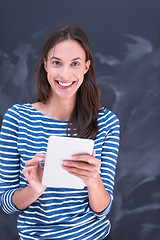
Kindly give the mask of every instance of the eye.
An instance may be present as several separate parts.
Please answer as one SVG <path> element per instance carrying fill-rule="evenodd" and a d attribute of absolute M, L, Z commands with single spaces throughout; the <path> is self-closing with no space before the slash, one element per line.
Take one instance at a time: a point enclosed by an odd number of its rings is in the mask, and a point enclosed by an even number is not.
<path fill-rule="evenodd" d="M 75 66 L 79 66 L 81 64 L 78 62 L 74 62 L 70 65 Z"/>
<path fill-rule="evenodd" d="M 57 61 L 53 61 L 52 64 L 56 66 L 60 66 L 61 64 L 61 62 Z"/>

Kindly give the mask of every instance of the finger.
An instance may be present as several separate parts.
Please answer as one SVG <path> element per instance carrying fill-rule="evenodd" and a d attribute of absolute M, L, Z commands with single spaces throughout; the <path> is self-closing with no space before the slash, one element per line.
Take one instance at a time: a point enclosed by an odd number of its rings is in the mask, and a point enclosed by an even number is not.
<path fill-rule="evenodd" d="M 96 152 L 93 148 L 92 156 L 95 157 L 96 153 Z"/>
<path fill-rule="evenodd" d="M 45 156 L 36 155 L 30 160 L 26 161 L 25 166 L 27 167 L 32 165 L 36 165 L 36 164 L 41 162 L 45 162 Z"/>
<path fill-rule="evenodd" d="M 82 170 L 89 172 L 98 173 L 100 172 L 100 164 L 95 165 L 86 163 L 87 162 L 82 161 L 78 161 L 64 160 L 63 163 L 62 167 L 63 166 L 68 168 L 66 169 L 70 169 L 70 170 L 75 168 L 77 173 L 78 171 Z"/>
<path fill-rule="evenodd" d="M 23 171 L 27 172 L 32 171 L 30 170 L 34 169 L 34 166 L 29 166 L 25 168 L 21 171 L 25 172 Z"/>
<path fill-rule="evenodd" d="M 44 153 L 38 153 L 34 156 L 36 156 L 44 158 L 46 157 L 46 154 Z"/>
<path fill-rule="evenodd" d="M 88 177 L 86 178 L 91 178 L 95 177 L 100 173 L 97 171 L 88 171 L 83 169 L 73 168 L 75 167 L 62 166 L 63 168 L 64 169 L 68 172 L 73 175 L 75 175 L 81 178 Z"/>
<path fill-rule="evenodd" d="M 95 179 L 98 175 L 97 174 L 92 176 L 92 177 L 85 175 L 80 174 L 72 172 L 69 173 L 75 176 L 80 178 L 85 182 L 92 178 L 93 179 L 94 178 Z"/>
<path fill-rule="evenodd" d="M 32 178 L 32 172 L 34 168 L 35 167 L 32 166 L 28 167 L 22 170 L 23 174 L 27 180 L 31 180 Z"/>
<path fill-rule="evenodd" d="M 88 164 L 88 162 L 80 161 L 74 161 L 68 160 L 64 160 L 63 162 L 63 166 L 71 167 L 74 168 L 81 169 L 89 171 L 99 171 L 99 166 L 91 164 Z"/>
<path fill-rule="evenodd" d="M 77 155 L 73 155 L 72 158 L 74 161 L 82 161 L 86 162 L 90 164 L 97 165 L 99 165 L 100 161 L 96 158 L 88 154 L 81 154 Z"/>
<path fill-rule="evenodd" d="M 90 163 L 92 163 L 93 160 L 91 155 L 87 154 L 80 154 L 76 155 L 72 155 L 72 160 L 77 161 L 84 161 Z"/>

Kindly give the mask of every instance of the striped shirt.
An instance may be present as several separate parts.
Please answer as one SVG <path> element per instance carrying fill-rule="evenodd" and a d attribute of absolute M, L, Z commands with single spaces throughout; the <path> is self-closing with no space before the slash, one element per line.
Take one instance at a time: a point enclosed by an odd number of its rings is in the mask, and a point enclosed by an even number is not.
<path fill-rule="evenodd" d="M 94 148 L 96 152 L 96 156 L 101 162 L 101 169 L 100 174 L 106 189 L 110 195 L 111 200 L 107 208 L 101 213 L 95 213 L 91 208 L 89 204 L 87 186 L 82 189 L 56 188 L 48 187 L 40 197 L 25 210 L 20 211 L 15 207 L 12 201 L 12 196 L 16 190 L 25 188 L 28 184 L 22 172 L 25 166 L 25 162 L 33 157 L 37 153 L 46 153 L 46 150 L 49 136 L 53 135 L 66 137 L 66 132 L 67 122 L 55 120 L 44 115 L 27 103 L 28 104 L 19 104 L 15 105 L 8 110 L 5 115 L 2 124 L 0 138 L 0 204 L 4 212 L 8 214 L 19 211 L 19 215 L 17 223 L 19 234 L 21 240 L 44 239 L 85 240 L 100 240 L 107 236 L 110 230 L 110 222 L 107 216 L 111 208 L 113 197 L 114 180 L 119 144 L 119 122 L 116 116 L 110 111 L 105 109 L 99 113 L 98 122 L 99 131 L 94 142 Z"/>

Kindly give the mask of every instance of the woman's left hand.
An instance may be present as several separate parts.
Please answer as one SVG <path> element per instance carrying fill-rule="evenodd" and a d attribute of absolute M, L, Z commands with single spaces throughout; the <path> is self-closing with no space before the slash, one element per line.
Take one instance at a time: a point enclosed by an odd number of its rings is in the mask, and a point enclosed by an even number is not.
<path fill-rule="evenodd" d="M 87 186 L 93 185 L 94 183 L 96 184 L 99 178 L 101 163 L 96 157 L 95 159 L 95 152 L 94 149 L 92 155 L 86 154 L 73 155 L 72 158 L 72 160 L 64 160 L 63 163 L 62 168 L 64 169 L 71 174 L 76 176 L 82 179 Z"/>

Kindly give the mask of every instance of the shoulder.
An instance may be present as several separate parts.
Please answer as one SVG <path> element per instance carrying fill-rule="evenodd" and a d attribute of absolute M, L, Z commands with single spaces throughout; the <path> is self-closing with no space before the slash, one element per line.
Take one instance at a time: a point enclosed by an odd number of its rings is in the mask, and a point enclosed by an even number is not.
<path fill-rule="evenodd" d="M 9 118 L 11 118 L 15 120 L 19 120 L 20 114 L 23 112 L 27 111 L 30 107 L 31 105 L 27 103 L 28 104 L 15 104 L 7 110 L 4 116 L 4 119 Z"/>
<path fill-rule="evenodd" d="M 17 129 L 19 124 L 19 120 L 20 116 L 19 111 L 22 107 L 22 104 L 16 104 L 14 105 L 8 109 L 4 115 L 1 128 L 1 132 L 4 129 L 10 129 L 8 130 L 13 129 L 11 130 L 16 129 Z"/>
<path fill-rule="evenodd" d="M 31 105 L 28 103 L 24 104 L 15 104 L 11 107 L 8 109 L 6 113 L 13 113 L 17 114 L 21 111 L 26 111 L 31 108 Z"/>
<path fill-rule="evenodd" d="M 117 126 L 119 129 L 119 120 L 117 116 L 111 111 L 106 108 L 102 107 L 104 108 L 102 108 L 99 110 L 98 119 L 98 124 L 100 128 L 100 126 L 102 127 L 111 128 Z"/>

